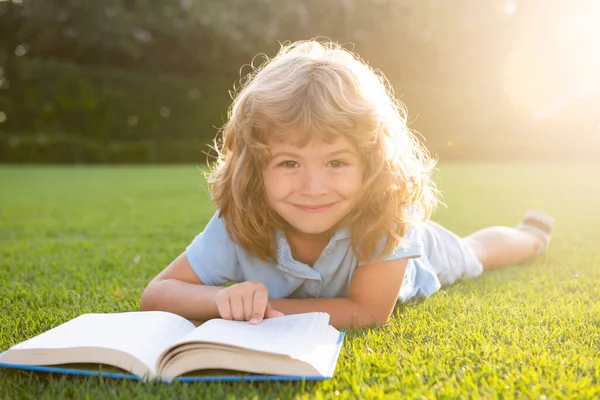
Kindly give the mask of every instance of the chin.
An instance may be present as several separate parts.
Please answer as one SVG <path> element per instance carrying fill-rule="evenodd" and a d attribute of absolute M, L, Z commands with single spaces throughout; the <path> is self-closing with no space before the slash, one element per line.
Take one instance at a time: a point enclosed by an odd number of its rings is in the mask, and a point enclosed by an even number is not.
<path fill-rule="evenodd" d="M 307 234 L 313 234 L 315 235 L 320 234 L 324 234 L 330 232 L 336 225 L 335 223 L 329 224 L 314 224 L 298 223 L 294 223 L 296 224 L 291 224 L 294 229 L 300 232 Z"/>
<path fill-rule="evenodd" d="M 296 229 L 299 231 L 305 234 L 314 235 L 321 235 L 330 232 L 330 229 L 332 228 L 316 228 L 314 229 Z"/>

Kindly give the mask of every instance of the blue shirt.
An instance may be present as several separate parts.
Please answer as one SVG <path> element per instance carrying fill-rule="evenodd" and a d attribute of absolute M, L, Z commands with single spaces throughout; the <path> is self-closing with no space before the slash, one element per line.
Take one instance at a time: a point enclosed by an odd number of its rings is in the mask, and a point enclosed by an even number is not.
<path fill-rule="evenodd" d="M 198 235 L 186 249 L 186 254 L 192 268 L 200 280 L 206 285 L 219 286 L 231 282 L 255 281 L 263 283 L 268 289 L 270 298 L 324 298 L 345 297 L 355 270 L 362 265 L 354 254 L 350 242 L 350 229 L 342 229 L 334 234 L 313 267 L 294 259 L 284 234 L 280 231 L 276 231 L 277 251 L 277 263 L 263 261 L 254 256 L 232 241 L 227 234 L 223 221 L 216 212 L 202 232 Z M 423 250 L 421 242 L 415 235 L 415 231 L 409 227 L 406 237 L 410 244 L 398 246 L 387 260 L 410 258 L 399 295 L 399 301 L 405 301 L 412 297 L 422 295 L 430 295 L 439 289 L 440 283 L 435 272 L 428 263 L 419 262 Z"/>

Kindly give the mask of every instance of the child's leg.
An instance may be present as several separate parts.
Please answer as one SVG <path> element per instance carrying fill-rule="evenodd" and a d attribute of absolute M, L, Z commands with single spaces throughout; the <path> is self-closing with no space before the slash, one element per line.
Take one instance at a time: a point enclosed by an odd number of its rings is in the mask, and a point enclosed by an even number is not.
<path fill-rule="evenodd" d="M 468 246 L 473 250 L 485 269 L 492 269 L 520 262 L 539 254 L 544 250 L 549 243 L 554 221 L 551 217 L 535 211 L 531 211 L 526 213 L 521 223 L 516 228 L 498 226 L 482 229 L 464 238 Z"/>

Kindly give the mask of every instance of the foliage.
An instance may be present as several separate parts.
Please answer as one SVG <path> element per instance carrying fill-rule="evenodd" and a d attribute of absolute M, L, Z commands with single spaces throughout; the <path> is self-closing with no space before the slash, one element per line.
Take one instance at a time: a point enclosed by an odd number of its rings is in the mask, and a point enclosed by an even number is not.
<path fill-rule="evenodd" d="M 154 0 L 110 0 L 101 2 L 74 0 L 50 0 L 42 1 L 24 0 L 17 3 L 9 1 L 0 2 L 0 47 L 7 62 L 16 55 L 38 58 L 53 58 L 73 61 L 77 64 L 170 72 L 177 74 L 196 75 L 200 72 L 223 71 L 223 65 L 235 57 L 236 50 L 235 46 L 223 46 L 224 42 L 217 32 L 208 29 L 201 13 L 193 12 L 192 8 L 202 7 L 205 2 Z"/>
<path fill-rule="evenodd" d="M 226 87 L 233 84 L 222 79 L 181 78 L 162 74 L 139 73 L 93 68 L 82 68 L 76 65 L 44 61 L 23 64 L 19 101 L 6 97 L 0 98 L 0 108 L 5 109 L 6 121 L 0 127 L 7 132 L 0 139 L 0 151 L 5 161 L 20 162 L 82 162 L 197 161 L 205 159 L 201 153 L 209 150 L 208 146 L 225 120 L 230 99 Z"/>
<path fill-rule="evenodd" d="M 561 159 L 592 159 L 597 156 L 598 127 L 596 111 L 600 97 L 572 101 L 569 117 L 532 123 L 532 115 L 519 114 L 503 88 L 507 60 L 524 27 L 544 16 L 546 8 L 552 9 L 558 0 L 547 2 L 536 0 L 466 0 L 458 2 L 451 0 L 410 1 L 406 0 L 306 0 L 299 2 L 271 0 L 43 0 L 0 0 L 0 151 L 0 161 L 85 161 L 122 160 L 125 154 L 100 154 L 90 148 L 110 150 L 108 143 L 137 149 L 131 161 L 190 161 L 162 146 L 167 138 L 176 137 L 181 145 L 196 148 L 195 140 L 209 141 L 224 120 L 228 101 L 227 92 L 241 75 L 250 71 L 248 64 L 262 62 L 259 52 L 273 57 L 281 42 L 326 36 L 357 52 L 374 67 L 383 71 L 393 86 L 397 96 L 407 104 L 411 126 L 425 136 L 432 151 L 445 159 L 526 159 L 530 157 Z M 185 97 L 197 88 L 203 100 L 192 103 Z M 561 92 L 554 94 L 560 97 L 547 99 L 550 104 L 563 100 Z M 156 157 L 147 149 L 153 146 L 162 149 Z M 35 145 L 40 137 L 46 137 L 46 145 Z M 571 150 L 565 152 L 557 146 L 559 142 Z M 10 144 L 29 143 L 18 148 Z M 73 152 L 81 156 L 66 157 Z"/>

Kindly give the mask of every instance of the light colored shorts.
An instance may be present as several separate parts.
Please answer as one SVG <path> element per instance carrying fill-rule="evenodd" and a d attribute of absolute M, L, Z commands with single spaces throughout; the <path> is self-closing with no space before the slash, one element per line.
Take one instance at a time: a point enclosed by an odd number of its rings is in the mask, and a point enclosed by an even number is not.
<path fill-rule="evenodd" d="M 464 240 L 442 226 L 432 221 L 426 221 L 415 226 L 415 229 L 421 239 L 425 257 L 420 261 L 426 261 L 430 263 L 437 275 L 442 286 L 450 285 L 461 279 L 471 278 L 479 276 L 483 271 L 483 267 L 472 249 L 468 247 Z"/>
<path fill-rule="evenodd" d="M 426 221 L 414 225 L 407 231 L 406 238 L 412 243 L 421 245 L 422 251 L 422 257 L 410 259 L 407 268 L 399 296 L 399 301 L 403 302 L 413 297 L 433 295 L 440 287 L 452 284 L 459 280 L 476 277 L 483 273 L 483 267 L 473 251 L 460 237 L 433 221 Z"/>

